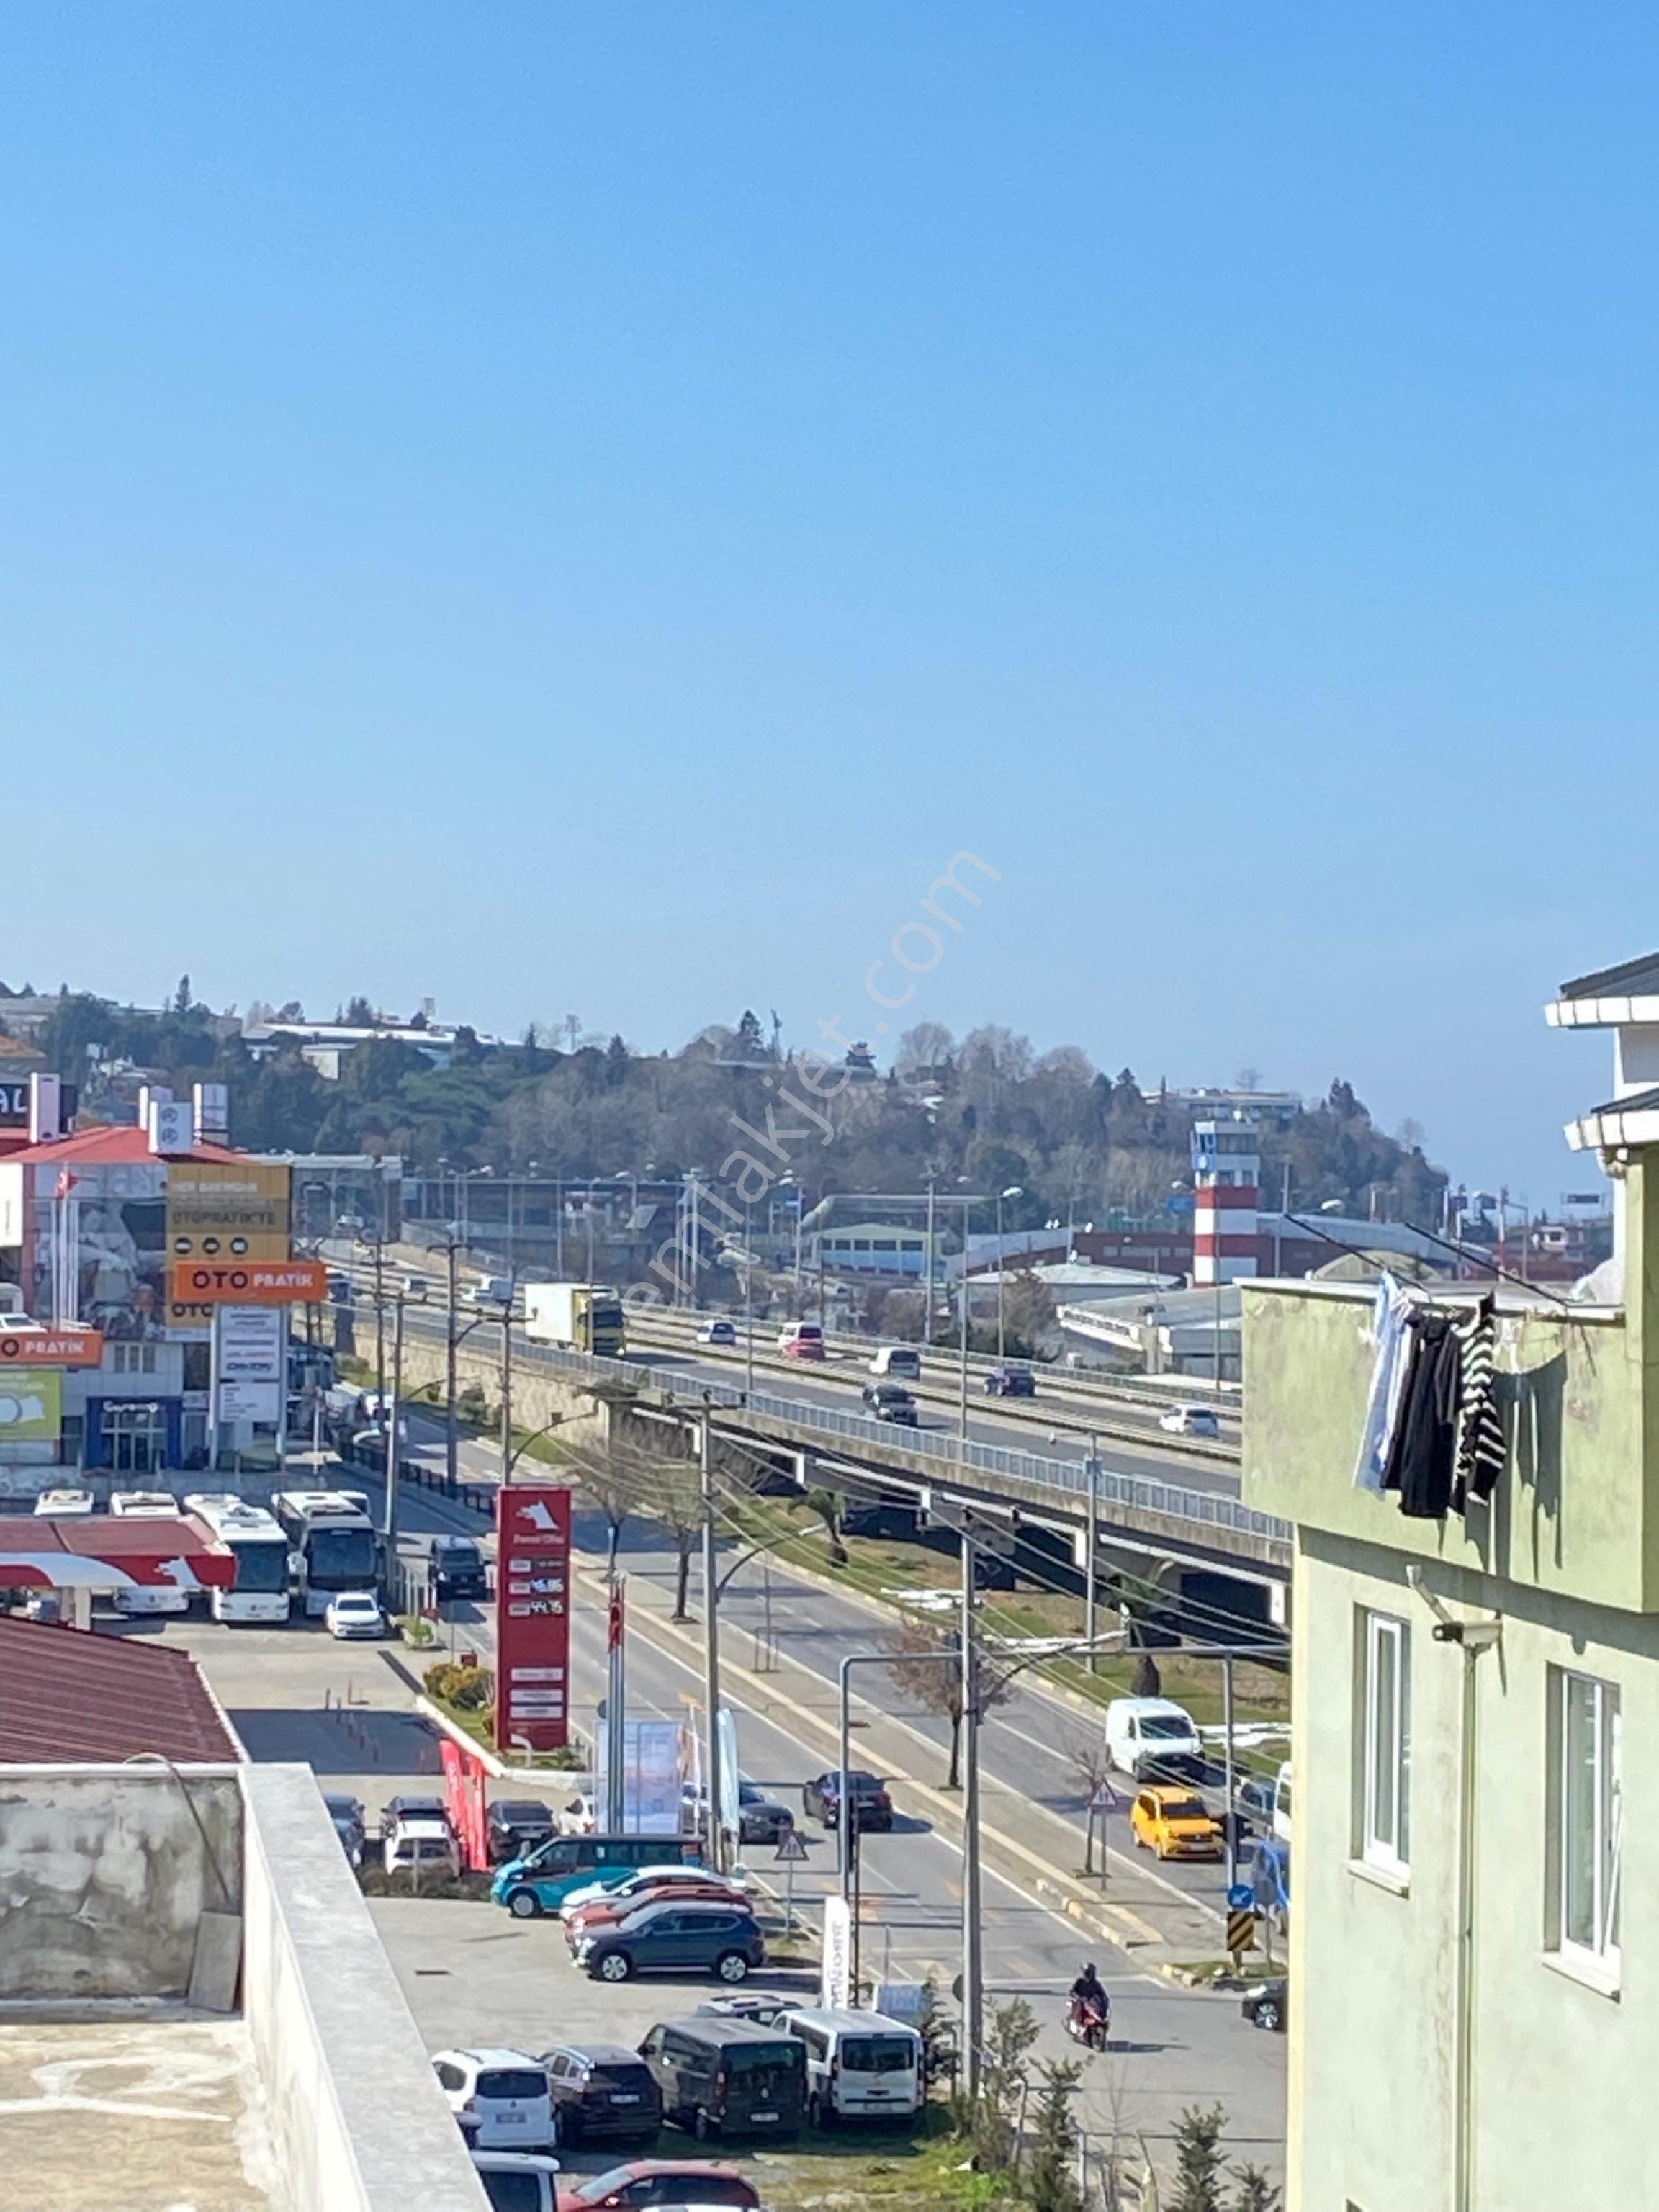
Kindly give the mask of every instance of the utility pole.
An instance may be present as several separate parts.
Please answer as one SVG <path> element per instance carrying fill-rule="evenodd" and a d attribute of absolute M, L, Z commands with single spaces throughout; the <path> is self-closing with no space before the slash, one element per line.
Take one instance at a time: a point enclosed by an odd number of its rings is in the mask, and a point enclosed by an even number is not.
<path fill-rule="evenodd" d="M 924 1348 L 931 1344 L 934 1273 L 935 1178 L 930 1174 L 927 1184 L 927 1206 L 925 1237 L 925 1280 L 921 1341 Z"/>
<path fill-rule="evenodd" d="M 1237 1823 L 1234 1762 L 1234 1660 L 1230 1650 L 1223 1655 L 1224 1802 L 1224 1821 L 1226 1881 L 1230 1889 L 1237 1877 Z"/>
<path fill-rule="evenodd" d="M 1086 1481 L 1085 1591 L 1085 1638 L 1089 1648 L 1087 1664 L 1091 1674 L 1098 1673 L 1098 1657 L 1094 1647 L 1097 1628 L 1097 1561 L 1098 1527 L 1098 1485 L 1099 1466 L 1093 1432 L 1089 1437 L 1089 1451 L 1085 1464 Z"/>
<path fill-rule="evenodd" d="M 513 1464 L 512 1381 L 512 1349 L 513 1299 L 510 1295 L 502 1310 L 502 1375 L 501 1414 L 501 1463 L 500 1481 L 504 1486 L 509 1480 Z"/>
<path fill-rule="evenodd" d="M 963 1992 L 962 2008 L 963 2083 L 969 2108 L 975 2105 L 981 2087 L 983 2029 L 980 1825 L 979 1684 L 976 1634 L 975 1550 L 965 1517 L 961 1535 L 962 1591 L 961 1595 L 960 1658 L 962 1685 L 963 1891 Z"/>
<path fill-rule="evenodd" d="M 387 1422 L 385 1472 L 385 1511 L 384 1529 L 389 1571 L 395 1573 L 397 1547 L 399 1469 L 398 1437 L 401 1407 L 404 1300 L 400 1292 L 395 1299 L 392 1384 L 389 1407 L 383 1403 L 383 1414 Z"/>
<path fill-rule="evenodd" d="M 964 1446 L 968 1438 L 968 1365 L 969 1278 L 968 1267 L 967 1211 L 964 1207 L 961 1283 L 960 1286 L 961 1307 L 959 1323 L 959 1437 Z"/>
<path fill-rule="evenodd" d="M 753 1269 L 750 1200 L 744 1199 L 744 1267 L 745 1355 L 745 1395 L 752 1399 L 754 1386 L 753 1316 L 752 1310 L 752 1276 Z"/>
<path fill-rule="evenodd" d="M 708 1740 L 708 1846 L 710 1863 L 717 1871 L 724 1869 L 725 1838 L 723 1823 L 721 1756 L 719 1722 L 720 1699 L 715 1507 L 713 1482 L 710 1418 L 706 1403 L 700 1413 L 697 1435 L 700 1491 L 702 1520 L 702 1565 L 705 1614 L 704 1694 Z"/>
<path fill-rule="evenodd" d="M 456 1231 L 457 1224 L 452 1222 L 447 1249 L 447 1301 L 446 1358 L 447 1398 L 446 1461 L 447 1479 L 452 1492 L 458 1478 L 459 1457 L 459 1425 L 457 1400 L 457 1261 L 460 1245 Z"/>

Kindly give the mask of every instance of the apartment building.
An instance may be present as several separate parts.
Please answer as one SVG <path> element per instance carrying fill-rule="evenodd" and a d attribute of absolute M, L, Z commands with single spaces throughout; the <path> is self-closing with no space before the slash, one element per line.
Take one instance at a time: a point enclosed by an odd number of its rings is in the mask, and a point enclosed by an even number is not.
<path fill-rule="evenodd" d="M 1614 1097 L 1571 1127 L 1568 1142 L 1601 1158 L 1616 1181 L 1625 1273 L 1617 1304 L 1567 1303 L 1558 1288 L 1454 1283 L 1410 1294 L 1412 1322 L 1367 1284 L 1268 1279 L 1241 1285 L 1246 1407 L 1243 1485 L 1246 1502 L 1294 1522 L 1294 1936 L 1290 1995 L 1289 2212 L 1557 2212 L 1568 2204 L 1629 2212 L 1659 2203 L 1659 2140 L 1644 2104 L 1659 2063 L 1659 1889 L 1648 1873 L 1659 1815 L 1659 960 L 1645 963 L 1651 993 L 1601 994 L 1620 1037 Z M 1565 988 L 1550 1018 L 1581 1027 L 1597 991 L 1591 977 Z M 1401 1389 L 1387 1388 L 1391 1348 L 1404 1344 Z"/>

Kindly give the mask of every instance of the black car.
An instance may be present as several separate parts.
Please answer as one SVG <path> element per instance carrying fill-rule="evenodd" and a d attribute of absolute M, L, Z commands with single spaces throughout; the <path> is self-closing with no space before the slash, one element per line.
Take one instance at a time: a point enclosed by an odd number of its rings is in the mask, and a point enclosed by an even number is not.
<path fill-rule="evenodd" d="M 489 1805 L 486 1826 L 490 1863 L 496 1865 L 526 1856 L 556 1832 L 553 1816 L 547 1803 L 537 1801 L 495 1801 Z"/>
<path fill-rule="evenodd" d="M 853 1825 L 857 1830 L 890 1831 L 893 1822 L 892 1799 L 878 1778 L 866 1771 L 851 1769 L 847 1778 L 853 1807 Z M 803 1792 L 805 1808 L 831 1831 L 839 1825 L 840 1770 L 830 1770 L 806 1784 Z"/>
<path fill-rule="evenodd" d="M 602 1924 L 577 1941 L 574 1962 L 593 1978 L 617 1984 L 641 1972 L 710 1974 L 728 1984 L 744 1981 L 750 1970 L 764 1965 L 765 1946 L 758 1924 L 746 1904 L 665 1899 L 644 1906 L 621 1922 Z"/>
<path fill-rule="evenodd" d="M 555 2047 L 541 2056 L 548 2075 L 556 2141 L 562 2145 L 604 2141 L 647 2143 L 654 2140 L 662 2119 L 660 2093 L 650 2069 L 633 2048 L 607 2042 Z"/>
<path fill-rule="evenodd" d="M 885 1382 L 864 1385 L 861 1395 L 866 1409 L 873 1419 L 915 1427 L 919 1425 L 917 1403 L 913 1395 L 901 1385 Z"/>
<path fill-rule="evenodd" d="M 1282 1978 L 1254 1985 L 1245 1992 L 1241 2002 L 1241 2010 L 1244 2018 L 1253 2025 L 1267 2032 L 1285 2033 L 1287 2008 L 1287 1981 Z"/>
<path fill-rule="evenodd" d="M 487 1562 L 477 1542 L 470 1537 L 438 1535 L 433 1539 L 430 1556 L 434 1586 L 439 1600 L 488 1596 L 490 1587 Z"/>
<path fill-rule="evenodd" d="M 1030 1368 L 1008 1363 L 1001 1363 L 989 1370 L 985 1378 L 984 1387 L 986 1395 L 1006 1397 L 1033 1397 L 1036 1393 L 1035 1376 Z"/>
<path fill-rule="evenodd" d="M 705 2139 L 709 2133 L 769 2135 L 775 2140 L 799 2134 L 806 2110 L 806 2052 L 799 2040 L 769 2025 L 702 2014 L 690 2019 L 657 2024 L 641 2045 L 641 2053 L 659 2085 L 665 2117 L 672 2124 Z M 681 2201 L 726 2205 L 734 2200 L 724 2191 L 708 2191 L 693 2176 L 688 2187 L 683 2176 Z"/>
<path fill-rule="evenodd" d="M 325 1793 L 325 1802 L 336 1832 L 352 1866 L 356 1869 L 362 1865 L 365 1854 L 367 1839 L 364 1808 L 361 1802 L 353 1796 L 343 1793 Z"/>
<path fill-rule="evenodd" d="M 739 1843 L 744 1845 L 780 1844 L 795 1826 L 793 1811 L 751 1782 L 743 1779 L 739 1784 Z M 701 1834 L 705 1825 L 706 1788 L 687 1784 L 683 1794 L 682 1825 Z"/>

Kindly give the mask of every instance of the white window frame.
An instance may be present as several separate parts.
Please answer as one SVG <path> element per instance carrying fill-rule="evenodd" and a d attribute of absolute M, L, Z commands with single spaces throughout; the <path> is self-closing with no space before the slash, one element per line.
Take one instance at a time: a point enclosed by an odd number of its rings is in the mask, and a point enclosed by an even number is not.
<path fill-rule="evenodd" d="M 1411 1630 L 1406 1620 L 1365 1607 L 1358 1608 L 1356 1643 L 1359 1679 L 1356 1710 L 1356 1842 L 1358 1859 L 1398 1879 L 1407 1875 L 1410 1864 L 1410 1692 Z"/>
<path fill-rule="evenodd" d="M 1616 1982 L 1620 1969 L 1620 1904 L 1622 1844 L 1621 1708 L 1619 1685 L 1577 1670 L 1552 1667 L 1549 1673 L 1547 1946 L 1565 1966 L 1583 1968 L 1591 1978 Z M 1572 1931 L 1578 1917 L 1570 1892 L 1577 1869 L 1568 1815 L 1575 1753 L 1572 1723 L 1575 1704 L 1589 1729 L 1592 1765 L 1592 1801 L 1588 1871 L 1589 1881 L 1589 1942 Z"/>

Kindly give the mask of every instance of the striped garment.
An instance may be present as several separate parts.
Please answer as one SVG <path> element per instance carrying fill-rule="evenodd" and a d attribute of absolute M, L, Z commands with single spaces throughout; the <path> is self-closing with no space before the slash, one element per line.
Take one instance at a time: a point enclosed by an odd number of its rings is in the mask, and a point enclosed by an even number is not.
<path fill-rule="evenodd" d="M 1461 1347 L 1460 1413 L 1451 1499 L 1452 1508 L 1462 1514 L 1470 1498 L 1484 1503 L 1492 1494 L 1506 1461 L 1506 1439 L 1494 1389 L 1495 1322 L 1491 1297 L 1480 1299 L 1455 1327 Z"/>

